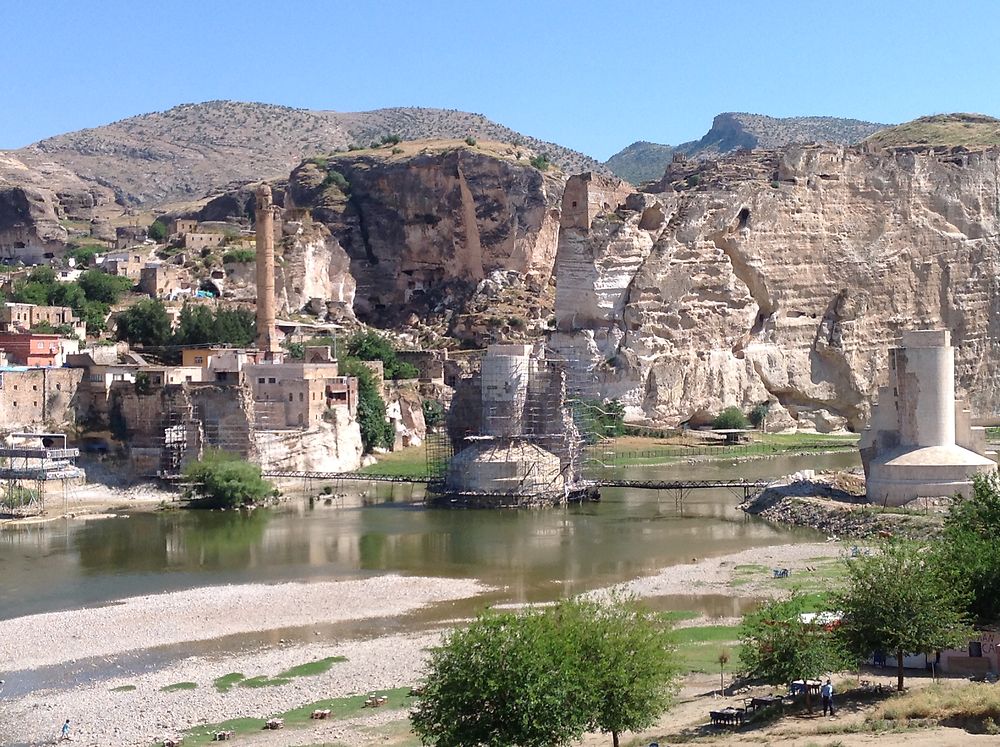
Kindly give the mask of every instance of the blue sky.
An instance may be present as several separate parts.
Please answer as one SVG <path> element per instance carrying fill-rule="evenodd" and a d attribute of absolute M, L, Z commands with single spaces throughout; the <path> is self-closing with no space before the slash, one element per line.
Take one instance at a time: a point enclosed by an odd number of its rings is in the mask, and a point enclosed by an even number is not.
<path fill-rule="evenodd" d="M 719 111 L 750 111 L 778 116 L 833 115 L 893 123 L 936 112 L 973 111 L 1000 116 L 999 2 L 878 2 L 765 1 L 512 2 L 365 2 L 128 0 L 0 0 L 3 40 L 0 46 L 0 148 L 20 147 L 41 138 L 187 102 L 221 99 L 253 100 L 308 108 L 355 111 L 388 106 L 434 106 L 479 112 L 527 134 L 555 141 L 603 159 L 637 139 L 675 144 L 702 136 Z"/>

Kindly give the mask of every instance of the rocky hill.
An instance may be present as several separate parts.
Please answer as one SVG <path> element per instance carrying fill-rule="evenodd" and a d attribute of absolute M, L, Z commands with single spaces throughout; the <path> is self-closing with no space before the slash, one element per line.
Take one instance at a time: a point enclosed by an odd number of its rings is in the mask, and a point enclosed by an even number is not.
<path fill-rule="evenodd" d="M 141 115 L 96 128 L 55 136 L 13 153 L 14 157 L 37 169 L 47 162 L 57 164 L 87 180 L 112 189 L 124 204 L 153 204 L 200 197 L 210 190 L 232 182 L 282 177 L 304 158 L 370 144 L 392 134 L 406 140 L 434 138 L 470 138 L 508 142 L 538 153 L 547 153 L 551 160 L 569 173 L 605 168 L 594 160 L 570 149 L 523 135 L 478 114 L 429 108 L 395 108 L 353 113 L 305 110 L 267 104 L 224 101 L 180 105 L 167 111 Z"/>
<path fill-rule="evenodd" d="M 952 148 L 957 147 L 973 149 L 1000 145 L 1000 120 L 980 114 L 953 113 L 922 117 L 904 124 L 884 129 L 866 138 L 864 142 L 869 148 Z"/>
<path fill-rule="evenodd" d="M 597 371 L 601 395 L 622 398 L 632 415 L 660 423 L 705 422 L 725 406 L 771 402 L 771 422 L 815 427 L 863 426 L 877 386 L 888 365 L 887 350 L 905 329 L 941 326 L 951 330 L 957 353 L 957 382 L 980 416 L 1000 412 L 1000 340 L 995 311 L 1000 305 L 1000 176 L 1000 148 L 934 155 L 925 151 L 871 152 L 866 149 L 814 145 L 733 154 L 719 160 L 675 165 L 653 193 L 634 194 L 615 209 L 597 209 L 589 225 L 562 228 L 557 259 L 557 332 L 550 343 L 584 371 Z M 579 195 L 578 179 L 570 178 L 565 194 Z M 591 201 L 603 204 L 605 191 Z"/>
<path fill-rule="evenodd" d="M 635 185 L 660 178 L 675 151 L 689 158 L 711 158 L 742 149 L 772 149 L 792 144 L 817 142 L 839 144 L 855 144 L 888 125 L 834 117 L 799 117 L 777 118 L 756 114 L 727 112 L 716 116 L 710 129 L 701 139 L 672 146 L 644 142 L 634 143 L 609 159 L 605 164 L 613 173 Z"/>
<path fill-rule="evenodd" d="M 675 149 L 672 146 L 644 141 L 637 141 L 614 155 L 606 161 L 604 165 L 617 176 L 635 185 L 660 179 L 671 160 Z"/>

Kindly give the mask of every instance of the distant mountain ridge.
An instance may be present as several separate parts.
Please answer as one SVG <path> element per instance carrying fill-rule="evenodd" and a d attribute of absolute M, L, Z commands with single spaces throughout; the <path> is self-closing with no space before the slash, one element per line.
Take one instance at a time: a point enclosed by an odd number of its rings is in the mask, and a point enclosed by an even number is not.
<path fill-rule="evenodd" d="M 765 149 L 776 148 L 795 143 L 814 142 L 826 142 L 840 144 L 855 144 L 890 125 L 836 117 L 796 117 L 778 118 L 752 113 L 726 112 L 716 116 L 710 129 L 701 139 L 674 146 L 640 141 L 627 147 L 607 160 L 604 164 L 618 176 L 636 184 L 660 178 L 676 151 L 690 158 L 712 158 L 735 150 L 760 148 Z"/>
<path fill-rule="evenodd" d="M 598 161 L 565 147 L 530 137 L 476 114 L 452 110 L 398 107 L 364 112 L 315 111 L 268 104 L 227 101 L 212 101 L 173 107 L 167 111 L 138 115 L 103 126 L 59 135 L 9 153 L 30 166 L 40 168 L 53 163 L 112 190 L 127 204 L 155 204 L 173 200 L 198 198 L 213 189 L 232 182 L 285 176 L 304 158 L 347 149 L 353 145 L 367 147 L 371 141 L 394 135 L 406 140 L 471 138 L 513 143 L 537 154 L 547 154 L 552 162 L 567 172 L 608 171 Z"/>

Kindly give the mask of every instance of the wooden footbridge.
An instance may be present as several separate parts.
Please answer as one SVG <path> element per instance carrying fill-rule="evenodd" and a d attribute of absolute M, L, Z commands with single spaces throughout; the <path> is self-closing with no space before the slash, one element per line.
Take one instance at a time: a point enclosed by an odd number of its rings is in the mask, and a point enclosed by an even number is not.
<path fill-rule="evenodd" d="M 690 491 L 709 489 L 727 489 L 745 501 L 757 496 L 771 483 L 767 480 L 727 479 L 705 480 L 634 480 L 613 478 L 587 481 L 586 485 L 598 488 L 624 488 L 642 490 L 669 491 L 674 494 L 676 502 L 682 502 Z M 269 470 L 262 472 L 263 477 L 326 482 L 379 482 L 426 484 L 432 480 L 425 475 L 421 476 L 394 474 L 368 474 L 356 472 L 322 472 Z"/>

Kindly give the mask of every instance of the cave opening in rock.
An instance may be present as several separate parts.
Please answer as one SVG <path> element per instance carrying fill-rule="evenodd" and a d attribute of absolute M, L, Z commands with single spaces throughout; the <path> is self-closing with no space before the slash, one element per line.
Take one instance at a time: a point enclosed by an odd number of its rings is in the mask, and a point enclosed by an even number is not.
<path fill-rule="evenodd" d="M 739 212 L 738 217 L 738 228 L 743 229 L 747 227 L 750 216 L 750 211 L 747 207 L 743 207 Z"/>

